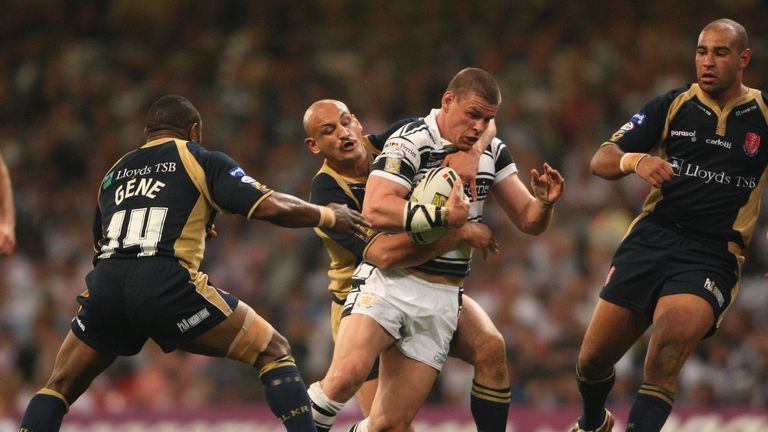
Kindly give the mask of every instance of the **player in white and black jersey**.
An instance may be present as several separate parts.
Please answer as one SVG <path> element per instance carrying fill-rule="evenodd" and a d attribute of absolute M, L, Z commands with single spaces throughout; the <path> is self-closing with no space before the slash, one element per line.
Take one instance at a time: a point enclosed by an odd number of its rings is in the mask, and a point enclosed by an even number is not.
<path fill-rule="evenodd" d="M 406 430 L 424 401 L 439 371 L 444 364 L 459 314 L 463 280 L 468 270 L 469 251 L 456 252 L 463 257 L 459 266 L 445 266 L 444 271 L 424 269 L 384 270 L 362 265 L 358 268 L 347 304 L 352 306 L 351 315 L 342 320 L 331 366 L 312 396 L 313 406 L 332 415 L 354 394 L 379 352 L 381 382 L 369 417 L 355 426 L 353 430 Z M 421 121 L 407 125 L 388 139 L 367 181 L 363 213 L 376 229 L 393 232 L 419 232 L 438 226 L 459 227 L 470 217 L 470 204 L 460 200 L 457 191 L 453 191 L 444 207 L 409 203 L 406 198 L 419 177 L 427 169 L 439 166 L 448 151 L 472 149 L 494 118 L 501 98 L 497 84 L 491 75 L 481 69 L 469 68 L 461 71 L 453 78 L 442 98 L 442 106 Z M 532 195 L 519 178 L 510 156 L 500 172 L 496 172 L 498 162 L 506 159 L 499 154 L 509 151 L 497 141 L 490 154 L 481 158 L 482 169 L 493 173 L 493 193 L 506 213 L 520 230 L 533 234 L 541 233 L 549 224 L 554 203 L 562 193 L 564 182 L 559 173 L 545 163 L 542 175 L 532 169 Z M 483 178 L 490 180 L 491 176 L 484 173 Z"/>

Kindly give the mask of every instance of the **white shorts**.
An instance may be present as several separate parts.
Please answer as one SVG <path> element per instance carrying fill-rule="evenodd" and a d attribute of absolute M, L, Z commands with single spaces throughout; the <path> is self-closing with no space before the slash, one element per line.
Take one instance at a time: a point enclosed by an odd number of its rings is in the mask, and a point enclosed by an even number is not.
<path fill-rule="evenodd" d="M 460 308 L 460 287 L 429 282 L 414 276 L 404 270 L 394 270 L 384 273 L 378 269 L 364 263 L 356 269 L 353 279 L 353 287 L 346 301 L 345 309 L 351 308 L 351 314 L 362 314 L 371 317 L 396 339 L 395 344 L 405 356 L 426 364 L 440 371 L 446 361 L 451 340 L 456 329 Z"/>

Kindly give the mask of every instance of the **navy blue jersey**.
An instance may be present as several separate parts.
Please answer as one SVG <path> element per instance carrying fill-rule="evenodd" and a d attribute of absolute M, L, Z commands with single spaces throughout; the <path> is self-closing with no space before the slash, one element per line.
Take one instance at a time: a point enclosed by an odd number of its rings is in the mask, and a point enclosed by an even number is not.
<path fill-rule="evenodd" d="M 330 267 L 328 273 L 330 281 L 329 290 L 339 299 L 343 300 L 347 295 L 351 287 L 351 278 L 355 268 L 362 262 L 365 250 L 368 245 L 378 233 L 374 230 L 368 230 L 366 235 L 346 235 L 333 232 L 325 228 L 315 228 L 315 231 L 323 241 L 331 260 Z M 333 169 L 325 162 L 313 179 L 311 185 L 310 202 L 320 205 L 326 205 L 330 203 L 346 204 L 349 208 L 362 211 L 367 176 L 358 178 L 353 178 L 341 175 Z M 417 119 L 410 118 L 396 122 L 381 134 L 373 134 L 365 136 L 362 143 L 367 150 L 369 163 L 379 154 L 389 136 L 403 125 L 411 122 Z"/>
<path fill-rule="evenodd" d="M 768 152 L 762 145 L 768 138 L 766 97 L 761 91 L 752 89 L 745 95 L 731 101 L 722 109 L 694 83 L 671 91 L 650 101 L 610 138 L 609 142 L 617 144 L 624 152 L 645 152 L 664 158 L 673 165 L 674 178 L 659 188 L 652 188 L 644 204 L 640 218 L 652 214 L 659 220 L 665 221 L 695 237 L 724 244 L 729 243 L 740 249 L 749 244 L 755 228 L 762 191 L 765 184 Z"/>
<path fill-rule="evenodd" d="M 197 272 L 204 253 L 206 232 L 217 212 L 240 214 L 249 218 L 259 203 L 273 192 L 249 176 L 236 162 L 222 152 L 210 151 L 195 143 L 176 139 L 163 138 L 149 142 L 140 148 L 123 156 L 106 174 L 99 191 L 98 206 L 94 223 L 94 235 L 97 260 L 113 258 L 136 258 L 150 256 L 176 257 L 191 272 Z"/>
<path fill-rule="evenodd" d="M 315 232 L 322 239 L 331 260 L 330 267 L 328 273 L 330 281 L 329 290 L 338 298 L 343 300 L 347 295 L 351 287 L 351 278 L 354 270 L 362 261 L 365 249 L 377 234 L 375 230 L 368 230 L 366 235 L 348 235 L 336 233 L 327 229 L 315 228 Z M 326 161 L 313 179 L 311 185 L 310 202 L 320 205 L 326 205 L 330 203 L 346 204 L 350 208 L 358 211 L 362 211 L 363 202 L 367 177 L 354 178 L 341 175 L 329 166 Z M 369 164 L 379 152 L 384 142 L 379 143 L 371 136 L 367 136 L 363 143 L 368 152 Z"/>

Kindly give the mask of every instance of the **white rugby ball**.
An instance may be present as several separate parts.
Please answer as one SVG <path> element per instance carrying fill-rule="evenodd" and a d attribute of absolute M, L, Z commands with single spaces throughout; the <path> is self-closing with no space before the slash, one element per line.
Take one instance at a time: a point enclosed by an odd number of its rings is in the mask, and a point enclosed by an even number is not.
<path fill-rule="evenodd" d="M 453 187 L 455 181 L 459 180 L 459 176 L 454 169 L 447 167 L 438 167 L 427 171 L 411 192 L 410 201 L 421 204 L 430 204 L 438 206 L 444 206 L 447 201 Z M 434 228 L 420 232 L 410 232 L 409 234 L 416 243 L 421 244 L 429 244 L 434 242 L 441 238 L 447 231 L 448 227 L 436 227 Z M 463 188 L 460 193 L 463 195 Z"/>

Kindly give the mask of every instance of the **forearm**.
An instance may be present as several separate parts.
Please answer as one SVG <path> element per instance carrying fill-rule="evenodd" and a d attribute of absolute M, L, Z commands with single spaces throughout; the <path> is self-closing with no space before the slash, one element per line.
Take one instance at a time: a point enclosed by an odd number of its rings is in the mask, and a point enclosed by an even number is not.
<path fill-rule="evenodd" d="M 592 158 L 590 165 L 591 170 L 593 174 L 608 180 L 615 180 L 624 177 L 628 173 L 622 172 L 620 163 L 625 153 L 616 144 L 610 143 L 604 143 Z"/>
<path fill-rule="evenodd" d="M 420 245 L 414 242 L 409 235 L 404 233 L 392 234 L 384 234 L 376 238 L 372 244 L 367 248 L 364 258 L 383 270 L 387 270 L 395 268 L 408 268 L 428 261 L 458 247 L 463 239 L 458 229 L 449 229 L 447 233 L 436 242 L 428 245 Z"/>
<path fill-rule="evenodd" d="M 258 219 L 267 221 L 275 225 L 285 227 L 313 227 L 318 226 L 320 219 L 321 207 L 307 202 L 297 197 L 291 195 L 278 192 L 273 192 L 270 196 L 265 199 L 255 210 L 251 217 L 253 219 Z"/>
<path fill-rule="evenodd" d="M 552 218 L 554 210 L 554 204 L 548 204 L 541 200 L 532 197 L 527 206 L 526 205 L 525 216 L 518 227 L 522 232 L 533 235 L 537 235 L 540 234 L 546 230 Z"/>

